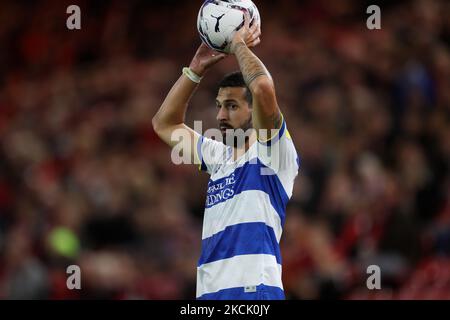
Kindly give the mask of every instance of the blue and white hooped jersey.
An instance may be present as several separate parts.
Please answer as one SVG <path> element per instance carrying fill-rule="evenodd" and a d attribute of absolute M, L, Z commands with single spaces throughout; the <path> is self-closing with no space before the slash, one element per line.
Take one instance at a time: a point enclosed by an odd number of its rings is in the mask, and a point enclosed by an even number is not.
<path fill-rule="evenodd" d="M 252 144 L 245 154 L 233 162 L 232 155 L 232 148 L 220 142 L 204 137 L 198 139 L 197 151 L 201 164 L 201 169 L 210 173 L 205 208 L 202 237 L 202 250 L 197 269 L 197 299 L 255 300 L 274 299 L 284 299 L 281 259 L 279 244 L 284 223 L 286 205 L 292 194 L 294 180 L 299 170 L 299 159 L 283 118 L 282 126 L 275 136 L 268 142 L 258 141 Z"/>

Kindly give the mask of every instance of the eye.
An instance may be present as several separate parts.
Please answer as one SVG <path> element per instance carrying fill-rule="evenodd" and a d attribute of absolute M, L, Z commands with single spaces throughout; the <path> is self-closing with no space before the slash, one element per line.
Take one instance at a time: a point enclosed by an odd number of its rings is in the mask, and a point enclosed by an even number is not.
<path fill-rule="evenodd" d="M 231 110 L 235 110 L 239 107 L 235 104 L 230 104 L 229 107 Z"/>

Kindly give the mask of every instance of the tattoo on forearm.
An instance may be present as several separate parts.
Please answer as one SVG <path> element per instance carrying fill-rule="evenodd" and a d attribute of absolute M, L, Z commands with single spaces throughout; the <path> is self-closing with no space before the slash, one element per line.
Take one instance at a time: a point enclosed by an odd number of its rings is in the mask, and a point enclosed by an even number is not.
<path fill-rule="evenodd" d="M 260 72 L 258 72 L 253 74 L 249 76 L 245 76 L 244 74 L 244 78 L 247 85 L 247 86 L 251 85 L 249 84 L 258 77 L 264 75 L 266 75 L 266 72 L 262 71 Z"/>
<path fill-rule="evenodd" d="M 244 43 L 239 43 L 235 46 L 234 50 L 242 73 L 245 81 L 248 87 L 257 77 L 264 75 L 269 75 L 269 74 L 263 63 L 258 59 Z"/>

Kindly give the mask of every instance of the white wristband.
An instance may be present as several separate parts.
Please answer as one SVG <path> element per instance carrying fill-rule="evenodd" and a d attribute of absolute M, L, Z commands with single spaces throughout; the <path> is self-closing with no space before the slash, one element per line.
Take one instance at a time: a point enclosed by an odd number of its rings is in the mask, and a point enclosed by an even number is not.
<path fill-rule="evenodd" d="M 187 67 L 185 67 L 182 69 L 182 73 L 186 76 L 192 81 L 198 84 L 201 80 L 203 78 L 199 76 L 189 68 Z"/>

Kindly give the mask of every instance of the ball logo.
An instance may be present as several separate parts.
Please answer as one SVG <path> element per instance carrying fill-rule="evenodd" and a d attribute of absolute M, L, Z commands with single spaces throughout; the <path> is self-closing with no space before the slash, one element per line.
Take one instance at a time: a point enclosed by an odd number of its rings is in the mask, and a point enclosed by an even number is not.
<path fill-rule="evenodd" d="M 216 19 L 215 32 L 220 32 L 219 25 L 220 20 L 225 14 L 220 15 L 222 16 L 216 17 L 212 15 L 210 16 Z"/>

